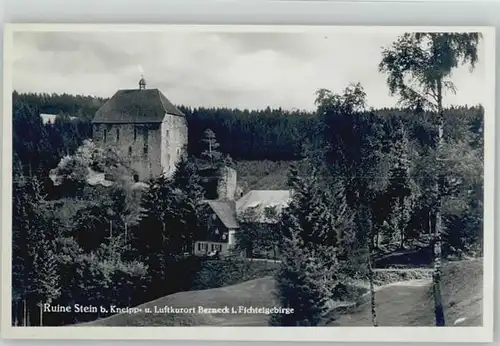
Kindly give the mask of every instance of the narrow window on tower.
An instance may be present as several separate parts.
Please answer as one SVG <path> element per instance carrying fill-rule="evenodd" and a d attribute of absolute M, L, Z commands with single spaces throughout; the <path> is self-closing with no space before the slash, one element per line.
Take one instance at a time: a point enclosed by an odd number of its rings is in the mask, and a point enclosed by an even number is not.
<path fill-rule="evenodd" d="M 134 126 L 133 135 L 134 141 L 136 141 L 137 137 L 137 130 Z"/>
<path fill-rule="evenodd" d="M 133 155 L 132 154 L 132 148 L 133 147 L 129 146 L 128 151 L 129 156 Z"/>
<path fill-rule="evenodd" d="M 143 154 L 146 155 L 148 154 L 148 132 L 146 128 L 144 131 L 144 141 Z"/>
<path fill-rule="evenodd" d="M 118 127 L 116 130 L 116 140 L 118 143 L 120 136 L 120 132 Z"/>
<path fill-rule="evenodd" d="M 103 134 L 104 142 L 106 142 L 107 138 L 107 131 L 105 128 Z"/>

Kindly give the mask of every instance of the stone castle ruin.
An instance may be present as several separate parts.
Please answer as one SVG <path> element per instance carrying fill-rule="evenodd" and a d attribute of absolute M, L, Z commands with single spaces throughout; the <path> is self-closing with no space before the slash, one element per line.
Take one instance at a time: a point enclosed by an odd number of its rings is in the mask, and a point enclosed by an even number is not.
<path fill-rule="evenodd" d="M 188 135 L 186 116 L 178 109 L 157 89 L 146 89 L 146 81 L 141 77 L 138 89 L 130 89 L 118 90 L 96 113 L 92 122 L 93 128 L 93 141 L 98 146 L 111 149 L 119 155 L 136 173 L 136 180 L 142 181 L 162 175 L 171 176 L 177 163 L 186 152 Z"/>
<path fill-rule="evenodd" d="M 138 89 L 126 89 L 118 90 L 96 113 L 92 122 L 93 128 L 93 143 L 100 148 L 109 149 L 114 152 L 133 170 L 136 183 L 163 175 L 168 176 L 173 175 L 176 165 L 187 152 L 188 136 L 188 127 L 185 115 L 166 98 L 162 92 L 157 89 L 147 89 L 145 79 L 141 77 Z M 207 199 L 233 200 L 238 197 L 236 171 L 228 166 L 218 169 L 208 169 L 202 170 L 202 183 L 205 189 Z"/>

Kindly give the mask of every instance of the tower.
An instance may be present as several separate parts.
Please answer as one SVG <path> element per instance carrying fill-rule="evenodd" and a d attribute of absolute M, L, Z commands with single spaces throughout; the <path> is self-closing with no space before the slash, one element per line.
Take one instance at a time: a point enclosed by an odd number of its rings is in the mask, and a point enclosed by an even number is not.
<path fill-rule="evenodd" d="M 119 90 L 98 110 L 92 122 L 93 126 L 93 139 L 96 144 L 114 150 L 135 172 L 135 178 L 142 181 L 162 175 L 170 176 L 174 173 L 177 162 L 181 159 L 187 146 L 187 122 L 184 114 L 177 108 L 157 89 L 146 89 L 146 81 L 142 75 L 139 81 L 139 88 Z"/>

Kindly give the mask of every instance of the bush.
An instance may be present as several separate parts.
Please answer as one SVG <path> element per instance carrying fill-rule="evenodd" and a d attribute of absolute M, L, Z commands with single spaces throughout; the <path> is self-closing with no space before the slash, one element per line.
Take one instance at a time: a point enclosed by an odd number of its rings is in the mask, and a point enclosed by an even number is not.
<path fill-rule="evenodd" d="M 204 260 L 201 264 L 200 268 L 194 279 L 192 289 L 197 290 L 216 288 L 240 283 L 246 281 L 273 275 L 277 267 L 276 263 L 265 261 L 250 261 L 243 259 L 237 259 L 229 257 L 229 258 L 218 260 Z"/>

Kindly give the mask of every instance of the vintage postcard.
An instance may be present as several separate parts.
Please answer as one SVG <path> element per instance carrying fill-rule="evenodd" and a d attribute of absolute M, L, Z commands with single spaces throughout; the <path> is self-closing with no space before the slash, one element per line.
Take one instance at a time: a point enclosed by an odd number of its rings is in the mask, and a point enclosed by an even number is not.
<path fill-rule="evenodd" d="M 487 27 L 189 26 L 10 24 L 5 28 L 2 204 L 2 335 L 9 338 L 234 340 L 487 342 L 493 336 L 493 245 L 495 32 Z"/>

